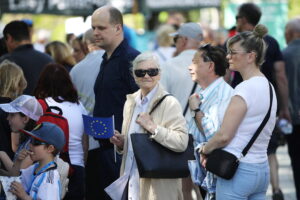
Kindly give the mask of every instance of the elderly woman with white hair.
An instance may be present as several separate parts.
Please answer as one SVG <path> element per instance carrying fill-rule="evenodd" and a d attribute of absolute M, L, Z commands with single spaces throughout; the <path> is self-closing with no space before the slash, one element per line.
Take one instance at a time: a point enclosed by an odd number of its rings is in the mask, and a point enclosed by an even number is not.
<path fill-rule="evenodd" d="M 167 94 L 159 83 L 160 77 L 160 69 L 158 60 L 152 53 L 141 53 L 133 62 L 133 74 L 136 82 L 140 88 L 136 93 L 127 95 L 127 100 L 124 107 L 124 118 L 122 128 L 122 133 L 115 132 L 115 135 L 111 138 L 111 142 L 117 146 L 119 153 L 123 154 L 121 169 L 121 177 L 106 189 L 113 199 L 146 199 L 151 200 L 162 199 L 167 200 L 182 199 L 181 183 L 181 179 L 162 179 L 140 178 L 131 143 L 130 134 L 135 133 L 144 133 L 163 146 L 175 152 L 183 152 L 187 148 L 188 142 L 188 137 L 185 120 L 183 116 L 180 104 L 173 96 L 167 96 L 150 116 L 149 112 L 163 96 Z M 118 187 L 119 193 L 119 197 L 114 196 Z M 121 190 L 120 185 L 124 185 Z"/>

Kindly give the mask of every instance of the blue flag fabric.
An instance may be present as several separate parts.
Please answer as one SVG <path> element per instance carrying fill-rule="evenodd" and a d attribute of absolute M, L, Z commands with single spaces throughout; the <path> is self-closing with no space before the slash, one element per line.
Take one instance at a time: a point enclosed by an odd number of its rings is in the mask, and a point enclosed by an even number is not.
<path fill-rule="evenodd" d="M 86 134 L 90 135 L 96 138 L 102 139 L 106 139 L 111 138 L 114 134 L 114 117 L 103 118 L 99 117 L 93 117 L 85 115 L 83 115 L 84 129 Z"/>

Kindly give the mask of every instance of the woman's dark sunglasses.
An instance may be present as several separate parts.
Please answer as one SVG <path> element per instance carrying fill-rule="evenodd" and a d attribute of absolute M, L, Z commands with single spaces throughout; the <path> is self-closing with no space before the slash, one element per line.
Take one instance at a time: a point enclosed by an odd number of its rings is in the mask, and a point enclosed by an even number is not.
<path fill-rule="evenodd" d="M 159 72 L 159 69 L 157 68 L 152 68 L 150 69 L 144 70 L 140 69 L 134 70 L 134 72 L 137 78 L 138 77 L 144 77 L 146 74 L 147 73 L 150 77 L 157 76 Z"/>
<path fill-rule="evenodd" d="M 41 141 L 33 138 L 32 137 L 30 142 L 33 146 L 46 145 L 47 143 Z"/>

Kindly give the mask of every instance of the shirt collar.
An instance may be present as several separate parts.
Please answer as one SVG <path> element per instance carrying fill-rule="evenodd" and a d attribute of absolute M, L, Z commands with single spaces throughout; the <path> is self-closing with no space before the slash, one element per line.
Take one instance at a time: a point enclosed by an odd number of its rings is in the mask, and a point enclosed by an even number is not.
<path fill-rule="evenodd" d="M 218 78 L 211 83 L 208 87 L 204 89 L 200 88 L 200 92 L 199 90 L 200 95 L 202 95 L 203 99 L 206 99 L 207 97 L 219 84 L 220 83 L 223 81 L 223 77 L 220 77 Z"/>
<path fill-rule="evenodd" d="M 150 102 L 154 96 L 156 92 L 158 89 L 158 83 L 146 96 L 141 99 L 141 90 L 139 90 L 139 92 L 135 99 L 137 105 L 142 105 L 142 106 Z"/>
<path fill-rule="evenodd" d="M 114 57 L 118 57 L 116 56 L 122 55 L 123 51 L 129 47 L 127 46 L 129 46 L 127 41 L 128 40 L 124 39 L 123 40 L 119 45 L 113 52 L 109 59 L 112 59 Z M 102 60 L 107 60 L 107 53 L 105 52 L 102 57 L 104 59 Z"/>

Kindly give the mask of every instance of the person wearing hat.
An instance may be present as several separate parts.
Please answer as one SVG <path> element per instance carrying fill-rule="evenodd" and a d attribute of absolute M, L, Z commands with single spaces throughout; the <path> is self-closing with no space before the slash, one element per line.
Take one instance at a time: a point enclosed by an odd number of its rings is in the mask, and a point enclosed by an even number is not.
<path fill-rule="evenodd" d="M 31 132 L 23 130 L 23 132 L 30 136 L 30 149 L 27 153 L 33 161 L 37 161 L 36 163 L 25 169 L 21 170 L 21 179 L 22 183 L 14 181 L 10 187 L 10 191 L 20 199 L 24 200 L 31 199 L 37 199 L 50 200 L 60 199 L 61 186 L 59 173 L 57 170 L 57 165 L 54 161 L 55 156 L 60 152 L 65 144 L 65 137 L 63 131 L 57 125 L 47 122 L 43 122 L 34 128 Z"/>
<path fill-rule="evenodd" d="M 174 37 L 174 44 L 175 42 L 177 56 L 171 59 L 164 63 L 161 67 L 162 70 L 161 75 L 161 83 L 164 87 L 166 91 L 173 95 L 180 103 L 185 116 L 186 121 L 189 122 L 191 118 L 190 110 L 186 108 L 188 108 L 188 99 L 191 94 L 199 90 L 199 86 L 195 83 L 192 80 L 189 73 L 188 66 L 192 65 L 192 60 L 200 44 L 203 39 L 203 33 L 202 29 L 200 25 L 192 22 L 183 24 L 176 33 L 169 34 Z M 183 194 L 186 199 L 191 199 L 191 192 L 192 182 L 189 180 L 183 179 Z"/>
<path fill-rule="evenodd" d="M 5 151 L 0 151 L 0 160 L 4 165 L 6 170 L 1 169 L 0 174 L 10 176 L 14 175 L 19 172 L 19 168 L 25 168 L 31 165 L 32 161 L 29 156 L 25 159 L 20 162 L 17 158 L 19 153 L 23 151 L 29 149 L 29 141 L 30 143 L 29 137 L 23 134 L 20 134 L 19 130 L 23 129 L 28 130 L 32 130 L 36 126 L 36 122 L 40 117 L 44 113 L 41 106 L 35 97 L 27 95 L 21 95 L 10 103 L 0 104 L 0 108 L 4 111 L 8 113 L 7 119 L 9 123 L 12 133 L 12 140 L 15 146 L 15 155 L 12 161 Z"/>

